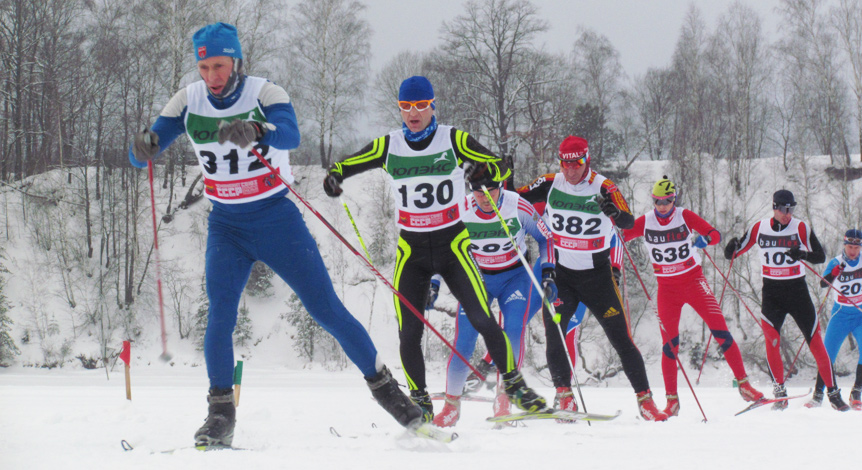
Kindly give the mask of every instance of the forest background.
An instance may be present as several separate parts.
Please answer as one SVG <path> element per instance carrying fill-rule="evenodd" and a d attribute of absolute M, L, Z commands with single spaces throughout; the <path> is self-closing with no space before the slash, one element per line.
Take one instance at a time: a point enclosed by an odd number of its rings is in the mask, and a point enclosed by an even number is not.
<path fill-rule="evenodd" d="M 300 191 L 321 207 L 343 234 L 351 233 L 339 206 L 323 197 L 320 184 L 325 166 L 369 142 L 368 128 L 396 129 L 400 120 L 394 103 L 400 81 L 413 74 L 428 75 L 435 87 L 440 122 L 463 128 L 514 165 L 516 185 L 555 169 L 558 143 L 569 133 L 589 138 L 593 168 L 614 179 L 640 214 L 649 209 L 648 187 L 664 173 L 681 187 L 681 203 L 709 220 L 728 237 L 741 234 L 752 222 L 768 215 L 771 192 L 783 186 L 793 190 L 801 204 L 797 216 L 810 221 L 831 257 L 838 253 L 842 231 L 860 224 L 859 152 L 862 145 L 862 0 L 781 0 L 775 13 L 781 26 L 775 35 L 764 31 L 764 18 L 744 2 L 734 3 L 710 25 L 694 3 L 688 9 L 669 64 L 630 77 L 622 67 L 619 50 L 603 35 L 582 25 L 568 53 L 551 53 L 538 39 L 549 27 L 546 13 L 527 0 L 470 0 L 436 30 L 440 44 L 429 51 L 404 50 L 377 70 L 371 70 L 371 28 L 364 3 L 341 0 L 140 1 L 92 0 L 5 0 L 0 3 L 0 236 L 0 365 L 98 368 L 114 364 L 124 338 L 156 351 L 160 346 L 148 174 L 128 165 L 128 146 L 133 134 L 150 124 L 175 90 L 197 79 L 190 35 L 205 23 L 222 20 L 238 26 L 248 74 L 270 78 L 289 91 L 300 121 L 304 144 L 291 155 Z M 207 304 L 202 275 L 208 202 L 204 201 L 197 163 L 186 139 L 180 139 L 158 160 L 156 195 L 168 332 L 176 363 L 198 365 Z M 242 357 L 294 348 L 290 365 L 344 368 L 348 362 L 332 339 L 315 327 L 290 291 L 263 266 L 256 266 L 242 304 L 236 339 Z M 307 213 L 339 293 L 376 339 L 394 345 L 392 297 Z M 396 230 L 384 175 L 370 174 L 345 184 L 375 265 L 391 277 Z M 733 266 L 732 282 L 743 298 L 726 293 L 723 308 L 750 368 L 766 376 L 762 334 L 745 308 L 758 312 L 760 283 L 756 255 Z M 659 343 L 653 308 L 628 264 L 626 292 L 636 340 L 650 363 L 658 363 Z M 618 375 L 620 365 L 594 321 L 588 321 L 580 333 L 585 381 L 602 382 Z M 710 333 L 691 314 L 683 321 L 681 349 L 686 362 L 698 366 Z M 544 370 L 542 325 L 530 325 L 528 365 Z M 648 255 L 639 242 L 630 244 L 632 256 L 651 293 L 655 291 Z M 451 336 L 454 301 L 445 298 L 429 318 Z M 847 375 L 855 365 L 856 344 L 851 339 L 842 350 L 837 372 Z M 801 341 L 797 328 L 785 328 L 784 354 L 789 365 Z M 447 354 L 441 343 L 430 337 L 425 348 L 430 360 L 443 365 Z M 708 260 L 703 264 L 717 294 L 724 283 Z M 803 353 L 796 368 L 813 373 L 814 361 Z M 818 306 L 823 293 L 809 275 Z M 709 364 L 721 364 L 720 353 L 713 349 Z M 714 259 L 724 273 L 729 263 Z"/>

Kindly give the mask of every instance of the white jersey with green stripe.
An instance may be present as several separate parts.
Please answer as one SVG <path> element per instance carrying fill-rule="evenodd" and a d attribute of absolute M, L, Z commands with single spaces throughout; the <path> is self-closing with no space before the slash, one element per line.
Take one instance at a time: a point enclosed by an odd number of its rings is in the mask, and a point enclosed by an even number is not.
<path fill-rule="evenodd" d="M 609 250 L 613 233 L 613 222 L 600 210 L 599 201 L 602 185 L 605 180 L 603 176 L 596 174 L 592 181 L 585 181 L 575 185 L 569 184 L 562 175 L 554 179 L 553 184 L 548 194 L 546 207 L 547 219 L 554 238 L 554 245 L 557 250 L 557 263 L 573 270 L 594 269 L 593 253 Z"/>
<path fill-rule="evenodd" d="M 469 210 L 464 211 L 463 220 L 469 232 L 472 242 L 471 247 L 474 258 L 481 268 L 491 270 L 500 270 L 508 268 L 519 263 L 518 254 L 511 242 L 499 219 L 496 214 L 485 214 L 478 210 L 471 194 L 468 198 L 467 206 Z M 520 250 L 526 253 L 525 234 L 519 218 L 519 206 L 520 196 L 514 192 L 501 190 L 499 211 L 502 218 L 505 222 L 509 232 L 518 244 Z"/>
<path fill-rule="evenodd" d="M 219 144 L 218 139 L 219 122 L 239 119 L 266 123 L 266 118 L 258 102 L 261 89 L 267 81 L 258 77 L 245 77 L 244 89 L 238 100 L 228 108 L 221 110 L 214 107 L 207 98 L 207 89 L 204 81 L 193 82 L 186 89 L 188 105 L 185 121 L 186 130 L 204 175 L 206 197 L 219 202 L 231 204 L 250 202 L 265 198 L 285 189 L 283 185 L 250 150 L 242 149 L 230 142 Z M 254 148 L 292 184 L 293 178 L 289 163 L 289 151 L 258 144 Z"/>
<path fill-rule="evenodd" d="M 465 209 L 465 188 L 464 171 L 460 166 L 452 146 L 450 135 L 451 126 L 440 125 L 432 141 L 425 149 L 418 151 L 410 149 L 400 129 L 389 134 L 390 142 L 384 165 L 385 169 L 390 176 L 398 214 L 398 225 L 404 230 L 416 232 L 428 232 L 438 230 L 455 224 L 461 220 L 461 211 Z"/>

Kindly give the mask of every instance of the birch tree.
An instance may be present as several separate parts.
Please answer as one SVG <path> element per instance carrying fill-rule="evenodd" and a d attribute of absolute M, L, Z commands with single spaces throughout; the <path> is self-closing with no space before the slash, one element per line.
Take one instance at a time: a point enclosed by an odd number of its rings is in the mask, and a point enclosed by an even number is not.
<path fill-rule="evenodd" d="M 371 29 L 367 21 L 360 16 L 366 7 L 361 2 L 344 0 L 304 0 L 295 7 L 291 15 L 291 26 L 288 36 L 289 52 L 296 79 L 293 85 L 294 94 L 304 111 L 299 118 L 312 128 L 313 142 L 317 145 L 321 167 L 327 167 L 331 164 L 334 147 L 348 138 L 353 128 L 352 121 L 362 109 L 361 103 L 364 97 L 369 69 Z"/>
<path fill-rule="evenodd" d="M 443 53 L 438 56 L 438 69 L 452 80 L 451 85 L 459 90 L 457 96 L 448 98 L 468 113 L 470 119 L 474 121 L 479 135 L 487 136 L 502 156 L 511 155 L 510 146 L 514 136 L 513 131 L 518 131 L 518 120 L 523 115 L 528 104 L 523 90 L 528 86 L 529 72 L 536 49 L 534 43 L 539 34 L 548 30 L 548 23 L 539 17 L 537 7 L 527 0 L 469 0 L 465 5 L 465 13 L 448 22 L 444 22 L 442 29 Z"/>

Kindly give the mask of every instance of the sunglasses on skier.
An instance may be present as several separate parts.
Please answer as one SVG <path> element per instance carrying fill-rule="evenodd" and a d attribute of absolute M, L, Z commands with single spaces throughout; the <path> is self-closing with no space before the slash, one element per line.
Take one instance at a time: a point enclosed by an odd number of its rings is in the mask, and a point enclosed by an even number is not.
<path fill-rule="evenodd" d="M 858 238 L 845 237 L 844 240 L 844 244 L 849 245 L 862 245 L 862 239 Z"/>
<path fill-rule="evenodd" d="M 407 101 L 398 101 L 399 108 L 403 111 L 408 112 L 415 107 L 417 111 L 422 112 L 429 108 L 434 99 L 429 100 Z"/>
<path fill-rule="evenodd" d="M 783 214 L 792 214 L 795 208 L 795 204 L 791 205 L 792 204 L 778 204 L 774 203 L 773 205 L 773 209 L 779 211 Z"/>
<path fill-rule="evenodd" d="M 562 168 L 570 169 L 574 169 L 579 168 L 585 164 L 587 159 L 586 155 L 579 158 L 571 160 L 560 160 L 560 164 Z"/>
<path fill-rule="evenodd" d="M 664 206 L 672 204 L 675 202 L 675 197 L 669 197 L 671 198 L 660 199 L 656 199 L 654 202 L 655 205 L 660 206 Z"/>

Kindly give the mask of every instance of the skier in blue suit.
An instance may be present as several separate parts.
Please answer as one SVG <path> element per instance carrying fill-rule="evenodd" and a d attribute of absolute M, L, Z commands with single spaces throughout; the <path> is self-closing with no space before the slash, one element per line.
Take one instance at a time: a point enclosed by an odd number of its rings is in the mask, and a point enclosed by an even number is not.
<path fill-rule="evenodd" d="M 236 325 L 240 298 L 255 261 L 263 262 L 288 283 L 313 318 L 340 343 L 346 354 L 362 372 L 375 399 L 403 426 L 419 426 L 423 412 L 400 390 L 387 367 L 383 364 L 367 331 L 347 310 L 337 296 L 318 249 L 295 205 L 286 197 L 288 190 L 280 178 L 270 172 L 249 148 L 253 146 L 289 182 L 293 181 L 289 161 L 289 150 L 299 146 L 300 136 L 294 109 L 285 90 L 266 79 L 244 75 L 242 51 L 235 26 L 217 22 L 202 28 L 193 35 L 193 47 L 201 79 L 178 91 L 169 101 L 152 127 L 136 134 L 129 155 L 132 166 L 143 168 L 184 132 L 189 137 L 202 170 L 206 196 L 213 205 L 208 221 L 208 235 L 205 262 L 206 288 L 209 301 L 208 320 L 204 342 L 204 352 L 210 384 L 208 397 L 209 411 L 205 424 L 195 433 L 196 445 L 231 445 L 235 426 L 235 406 L 232 387 L 234 358 L 232 334 Z"/>
<path fill-rule="evenodd" d="M 862 345 L 862 312 L 857 307 L 862 301 L 862 263 L 860 263 L 860 250 L 862 250 L 862 231 L 853 228 L 845 232 L 843 252 L 829 261 L 822 276 L 833 285 L 841 294 L 833 291 L 834 302 L 831 317 L 824 336 L 824 342 L 830 361 L 834 364 L 842 344 L 847 336 L 852 333 L 857 343 Z M 850 393 L 850 408 L 862 411 L 862 350 L 860 350 L 856 371 L 855 382 Z M 806 404 L 807 407 L 819 407 L 823 401 L 825 384 L 819 374 L 811 401 Z M 838 410 L 846 412 L 846 407 L 839 403 Z M 821 280 L 821 287 L 828 287 L 827 283 Z M 840 394 L 840 390 L 836 389 L 836 393 Z"/>

